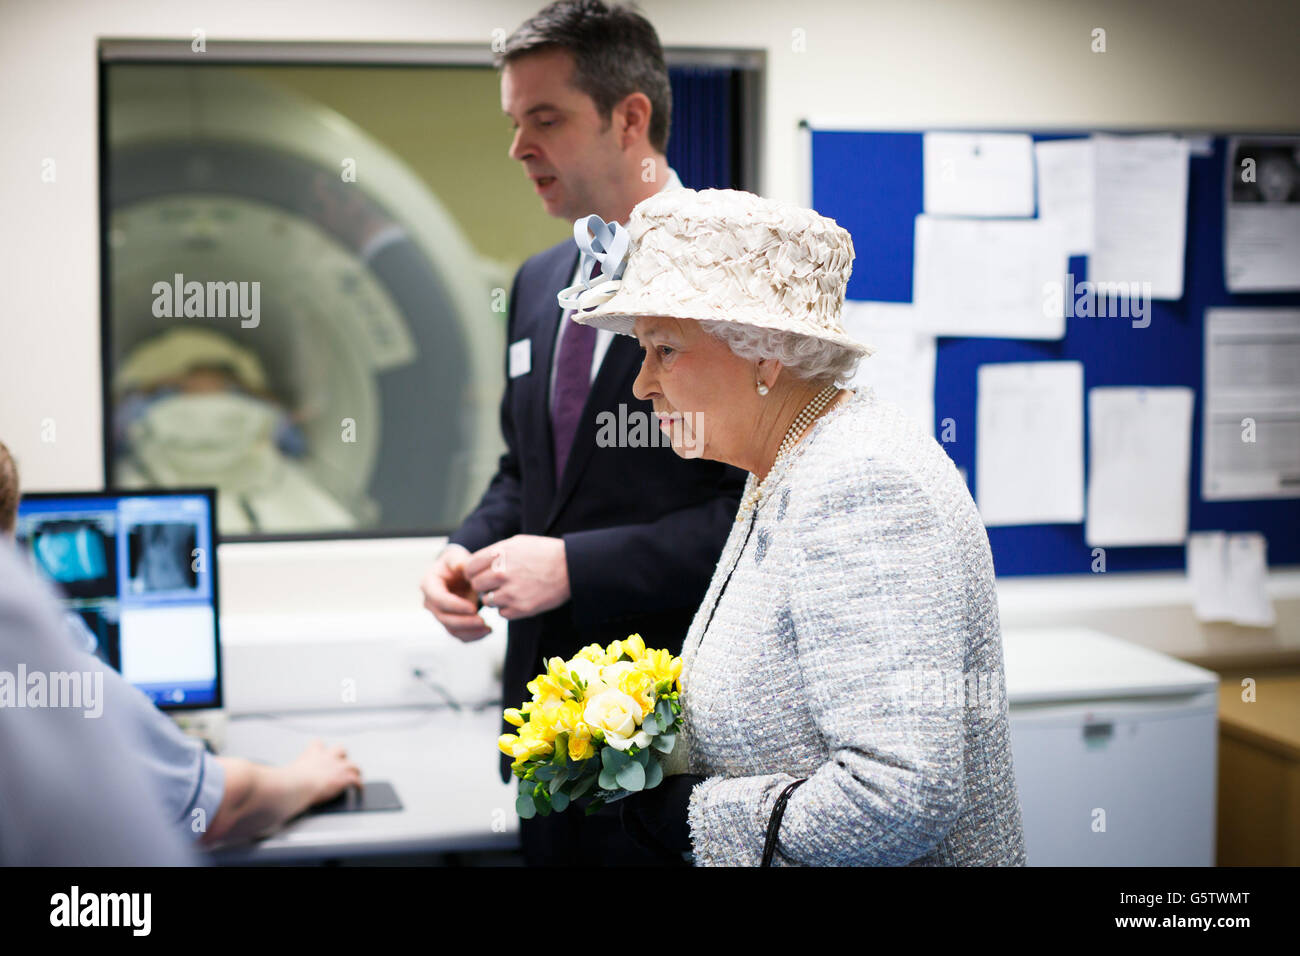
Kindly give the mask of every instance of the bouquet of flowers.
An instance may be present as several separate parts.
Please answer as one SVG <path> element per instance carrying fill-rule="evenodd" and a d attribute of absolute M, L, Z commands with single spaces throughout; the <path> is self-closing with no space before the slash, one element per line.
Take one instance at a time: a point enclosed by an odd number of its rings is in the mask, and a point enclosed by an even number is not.
<path fill-rule="evenodd" d="M 499 749 L 515 759 L 511 768 L 520 781 L 516 809 L 521 819 L 565 810 L 573 800 L 592 794 L 585 812 L 591 814 L 601 806 L 658 785 L 665 775 L 661 761 L 673 750 L 681 725 L 680 688 L 681 660 L 665 650 L 647 649 L 639 633 L 603 648 L 596 643 L 583 648 L 569 661 L 557 656 L 548 661 L 548 670 L 526 685 L 534 698 L 517 708 L 505 709 L 503 718 L 520 731 L 500 736 Z"/>

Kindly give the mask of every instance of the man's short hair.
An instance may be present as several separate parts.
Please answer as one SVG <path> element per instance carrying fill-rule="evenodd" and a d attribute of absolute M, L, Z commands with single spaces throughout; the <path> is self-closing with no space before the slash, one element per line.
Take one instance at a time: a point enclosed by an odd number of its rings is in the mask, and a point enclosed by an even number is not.
<path fill-rule="evenodd" d="M 16 464 L 6 446 L 0 441 L 0 534 L 12 534 L 15 528 L 20 492 L 19 479 Z"/>
<path fill-rule="evenodd" d="M 629 4 L 607 5 L 599 0 L 557 0 L 520 25 L 505 42 L 505 48 L 494 57 L 498 68 L 531 53 L 553 48 L 568 50 L 575 59 L 573 85 L 592 99 L 599 115 L 608 122 L 615 104 L 636 91 L 647 95 L 652 107 L 648 135 L 651 146 L 660 153 L 666 150 L 671 114 L 672 94 L 662 48 L 654 27 Z"/>

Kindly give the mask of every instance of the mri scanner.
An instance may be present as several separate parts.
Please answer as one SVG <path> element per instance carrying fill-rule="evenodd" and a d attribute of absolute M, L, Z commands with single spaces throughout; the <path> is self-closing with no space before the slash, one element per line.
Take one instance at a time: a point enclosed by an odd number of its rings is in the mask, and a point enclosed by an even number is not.
<path fill-rule="evenodd" d="M 480 257 L 437 197 L 399 158 L 339 114 L 231 68 L 121 64 L 108 71 L 107 254 L 109 323 L 105 347 L 110 483 L 119 487 L 217 485 L 220 529 L 224 535 L 341 532 L 432 532 L 456 527 L 486 484 L 502 449 L 497 412 L 503 381 L 505 316 L 496 311 L 509 276 Z M 154 286 L 178 276 L 201 283 L 258 282 L 259 317 L 255 323 L 227 314 L 159 315 Z"/>

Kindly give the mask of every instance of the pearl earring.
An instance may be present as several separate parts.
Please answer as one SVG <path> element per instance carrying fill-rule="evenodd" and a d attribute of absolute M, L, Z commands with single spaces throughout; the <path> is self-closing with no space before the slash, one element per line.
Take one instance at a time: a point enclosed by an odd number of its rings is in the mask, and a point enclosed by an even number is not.
<path fill-rule="evenodd" d="M 756 386 L 758 394 L 761 396 L 766 396 L 769 392 L 769 388 L 766 384 L 761 381 L 759 381 Z"/>

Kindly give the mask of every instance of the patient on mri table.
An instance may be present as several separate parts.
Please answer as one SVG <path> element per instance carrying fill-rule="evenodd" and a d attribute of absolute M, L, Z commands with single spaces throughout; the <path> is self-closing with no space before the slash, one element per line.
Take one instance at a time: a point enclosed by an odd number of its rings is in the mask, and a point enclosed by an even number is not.
<path fill-rule="evenodd" d="M 349 529 L 357 520 L 299 464 L 310 449 L 300 423 L 265 386 L 265 376 L 255 355 L 215 333 L 195 328 L 173 329 L 137 349 L 120 373 L 114 412 L 114 440 L 117 451 L 116 482 L 123 487 L 217 486 L 218 492 L 218 524 L 224 534 L 300 529 Z"/>

